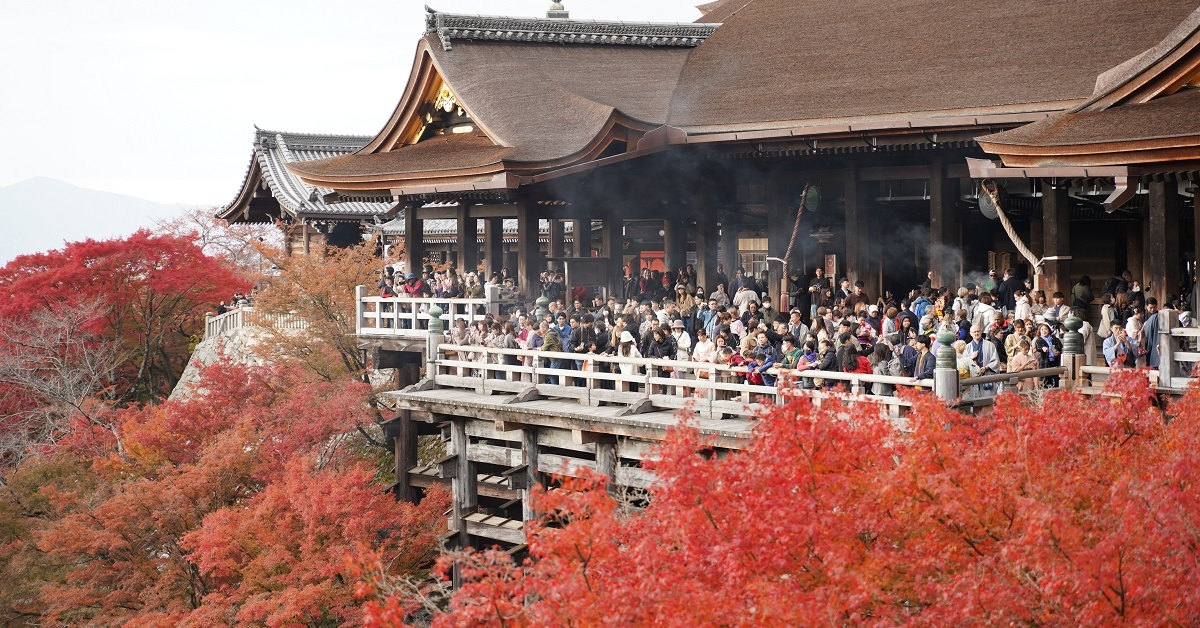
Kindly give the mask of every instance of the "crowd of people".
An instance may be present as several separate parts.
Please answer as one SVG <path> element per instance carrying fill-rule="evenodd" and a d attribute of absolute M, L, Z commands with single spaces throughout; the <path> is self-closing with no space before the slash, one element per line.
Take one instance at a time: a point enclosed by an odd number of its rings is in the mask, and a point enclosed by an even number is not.
<path fill-rule="evenodd" d="M 933 376 L 941 331 L 950 331 L 961 377 L 1056 367 L 1061 364 L 1066 320 L 1071 314 L 1080 318 L 1086 362 L 1115 368 L 1158 367 L 1158 301 L 1146 295 L 1128 271 L 1105 282 L 1100 291 L 1101 317 L 1093 325 L 1087 314 L 1095 298 L 1089 276 L 1080 277 L 1069 295 L 1056 291 L 1048 296 L 1010 269 L 999 278 L 993 270 L 981 285 L 969 283 L 954 290 L 932 286 L 932 272 L 924 284 L 899 297 L 889 291 L 872 299 L 862 282 L 834 281 L 819 268 L 808 278 L 797 271 L 789 272 L 784 302 L 777 307 L 768 293 L 766 272 L 757 277 L 738 267 L 731 278 L 719 267 L 711 291 L 700 285 L 694 268 L 690 264 L 672 272 L 644 270 L 624 277 L 621 294 L 602 297 L 566 287 L 562 272 L 544 271 L 529 294 L 523 294 L 506 268 L 484 280 L 472 271 L 461 276 L 453 267 L 439 271 L 430 268 L 398 278 L 390 268 L 380 272 L 381 295 L 435 298 L 483 298 L 486 283 L 495 286 L 501 299 L 513 303 L 502 318 L 480 320 L 470 328 L 465 320 L 455 321 L 447 335 L 453 344 L 580 354 L 579 360 L 549 360 L 550 368 L 579 369 L 590 354 L 744 366 L 744 382 L 768 386 L 777 384 L 778 374 L 808 371 L 865 373 L 922 380 Z M 658 368 L 661 376 L 694 377 L 705 369 Z M 1022 379 L 1021 389 L 1057 385 L 1056 377 Z M 832 387 L 839 381 L 800 376 L 797 386 Z M 1189 324 L 1186 301 L 1171 297 L 1169 305 Z M 543 314 L 535 314 L 531 301 L 544 296 L 549 304 Z M 874 384 L 870 393 L 892 395 L 892 384 Z M 619 368 L 631 376 L 638 365 L 621 363 Z"/>

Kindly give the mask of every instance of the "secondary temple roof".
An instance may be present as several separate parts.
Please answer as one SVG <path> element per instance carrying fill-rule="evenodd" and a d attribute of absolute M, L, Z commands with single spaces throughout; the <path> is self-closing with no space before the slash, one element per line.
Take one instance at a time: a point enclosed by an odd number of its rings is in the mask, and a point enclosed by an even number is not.
<path fill-rule="evenodd" d="M 392 206 L 388 203 L 351 202 L 327 205 L 321 198 L 332 190 L 312 187 L 286 168 L 289 163 L 322 159 L 352 153 L 372 138 L 366 136 L 328 135 L 281 132 L 256 128 L 251 159 L 237 197 L 218 212 L 217 217 L 232 221 L 267 221 L 273 216 L 280 217 L 278 208 L 296 218 L 314 217 L 325 218 L 360 218 L 386 213 Z"/>
<path fill-rule="evenodd" d="M 1200 9 L 1196 9 L 1157 45 L 1099 75 L 1091 98 L 1079 106 L 1035 123 L 1008 131 L 979 138 L 980 144 L 989 152 L 1000 155 L 1008 167 L 1090 166 L 1157 163 L 1196 159 L 1200 154 Z"/>

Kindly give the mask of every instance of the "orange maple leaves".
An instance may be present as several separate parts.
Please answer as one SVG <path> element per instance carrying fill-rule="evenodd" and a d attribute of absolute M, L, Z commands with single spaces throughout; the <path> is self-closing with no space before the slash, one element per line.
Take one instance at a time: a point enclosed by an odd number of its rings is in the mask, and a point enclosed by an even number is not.
<path fill-rule="evenodd" d="M 1147 392 L 1144 375 L 1115 375 L 1106 397 L 1050 394 L 1040 406 L 1005 395 L 990 414 L 967 417 L 921 396 L 905 430 L 867 411 L 828 406 L 817 409 L 802 399 L 767 414 L 747 449 L 725 458 L 710 457 L 696 431 L 682 427 L 663 445 L 656 467 L 660 480 L 645 511 L 628 513 L 602 491 L 602 480 L 571 480 L 560 489 L 536 495 L 539 509 L 550 514 L 542 524 L 529 525 L 530 560 L 514 566 L 495 553 L 460 553 L 446 558 L 464 567 L 466 583 L 434 625 L 670 624 L 792 625 L 908 622 L 934 625 L 999 624 L 1094 624 L 1120 621 L 1187 622 L 1200 614 L 1200 594 L 1195 592 L 1200 526 L 1200 394 L 1194 391 L 1172 408 L 1169 423 Z"/>

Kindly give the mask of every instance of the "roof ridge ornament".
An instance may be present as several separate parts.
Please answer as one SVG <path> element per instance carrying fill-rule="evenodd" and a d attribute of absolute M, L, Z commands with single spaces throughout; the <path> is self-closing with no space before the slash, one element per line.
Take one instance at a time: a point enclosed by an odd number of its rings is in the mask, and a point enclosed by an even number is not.
<path fill-rule="evenodd" d="M 569 12 L 566 10 L 561 2 L 555 1 L 551 3 L 546 15 L 547 19 L 569 19 Z"/>
<path fill-rule="evenodd" d="M 712 23 L 668 23 L 573 20 L 564 18 L 528 18 L 442 13 L 427 7 L 426 34 L 438 34 L 444 51 L 452 50 L 452 39 L 550 44 L 629 45 L 655 47 L 695 47 L 700 45 L 721 25 Z M 556 1 L 551 7 L 558 6 L 562 4 Z"/>

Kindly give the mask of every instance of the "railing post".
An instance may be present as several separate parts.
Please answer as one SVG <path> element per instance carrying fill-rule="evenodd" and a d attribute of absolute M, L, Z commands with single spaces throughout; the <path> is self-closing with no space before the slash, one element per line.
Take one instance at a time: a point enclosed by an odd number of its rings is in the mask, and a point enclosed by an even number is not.
<path fill-rule="evenodd" d="M 1079 367 L 1083 357 L 1083 337 L 1079 330 L 1084 322 L 1073 314 L 1064 320 L 1063 324 L 1069 330 L 1064 336 L 1062 363 L 1067 369 L 1061 386 L 1069 391 L 1075 388 L 1079 373 Z"/>
<path fill-rule="evenodd" d="M 361 335 L 363 327 L 365 304 L 364 300 L 367 294 L 367 289 L 365 285 L 359 285 L 355 287 L 356 303 L 356 334 Z"/>
<path fill-rule="evenodd" d="M 952 345 L 955 339 L 954 334 L 946 329 L 938 334 L 937 339 L 940 345 L 937 354 L 934 378 L 934 394 L 945 403 L 954 403 L 960 395 L 958 372 L 956 362 L 956 352 Z"/>
<path fill-rule="evenodd" d="M 1170 388 L 1177 367 L 1174 358 L 1174 349 L 1176 341 L 1170 332 L 1178 326 L 1178 318 L 1174 310 L 1164 309 L 1155 314 L 1159 317 L 1159 349 L 1158 354 L 1159 387 Z M 1190 376 L 1190 372 L 1182 376 Z"/>
<path fill-rule="evenodd" d="M 494 316 L 498 318 L 500 314 L 499 293 L 499 288 L 490 283 L 484 284 L 485 298 L 487 302 L 485 309 Z"/>
<path fill-rule="evenodd" d="M 426 378 L 436 382 L 437 368 L 437 363 L 440 345 L 443 338 L 443 331 L 440 308 L 435 305 L 430 310 L 431 319 L 428 327 L 426 361 Z"/>

